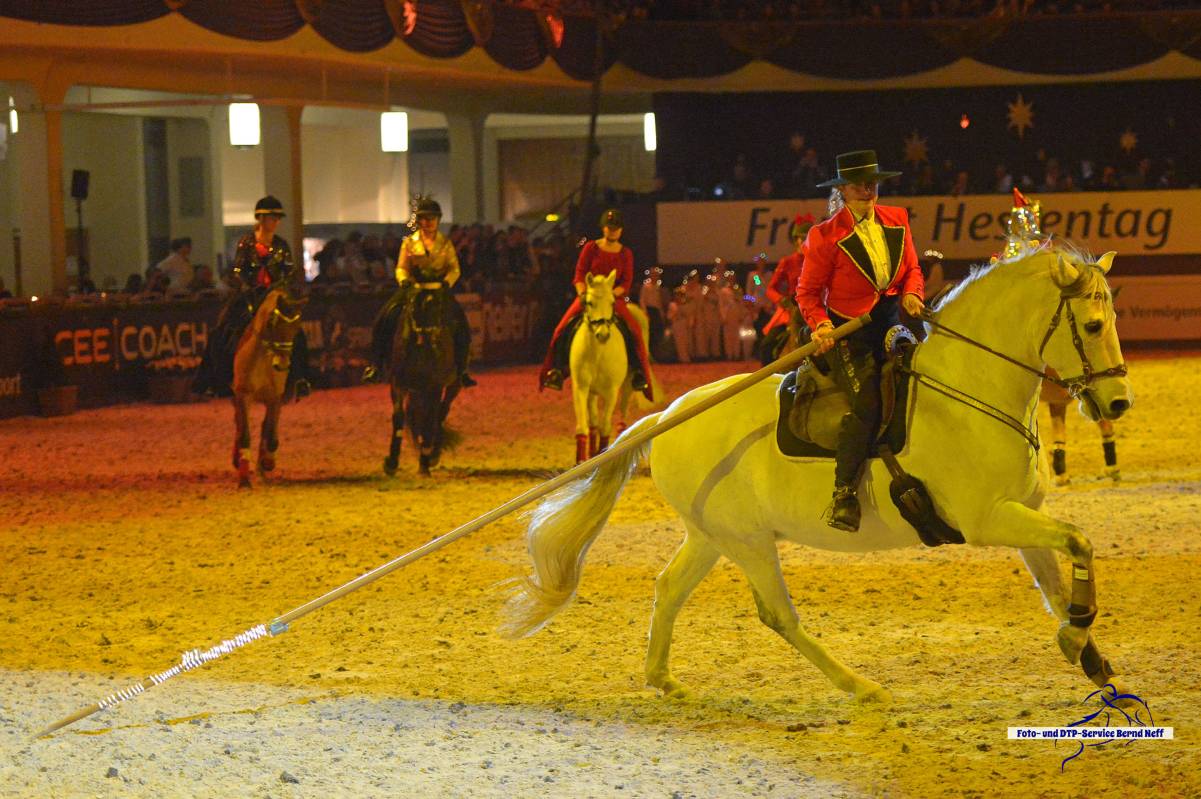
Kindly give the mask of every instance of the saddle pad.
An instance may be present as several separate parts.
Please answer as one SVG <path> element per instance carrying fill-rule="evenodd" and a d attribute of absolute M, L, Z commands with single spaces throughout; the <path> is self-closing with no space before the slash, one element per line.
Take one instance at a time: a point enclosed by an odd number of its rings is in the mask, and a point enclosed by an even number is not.
<path fill-rule="evenodd" d="M 879 444 L 887 445 L 892 452 L 902 452 L 906 441 L 908 416 L 909 386 L 908 366 L 912 351 L 906 353 L 898 368 L 882 368 L 882 380 L 891 380 L 891 392 L 887 389 L 882 390 L 884 409 L 891 403 L 892 411 L 886 427 L 877 440 Z M 834 459 L 834 452 L 797 436 L 788 422 L 796 395 L 796 371 L 786 375 L 778 391 L 778 412 L 776 428 L 776 442 L 783 455 L 790 457 L 823 458 Z M 874 442 L 869 454 L 873 458 L 878 457 L 877 446 Z M 888 396 L 892 392 L 893 401 L 888 404 Z"/>

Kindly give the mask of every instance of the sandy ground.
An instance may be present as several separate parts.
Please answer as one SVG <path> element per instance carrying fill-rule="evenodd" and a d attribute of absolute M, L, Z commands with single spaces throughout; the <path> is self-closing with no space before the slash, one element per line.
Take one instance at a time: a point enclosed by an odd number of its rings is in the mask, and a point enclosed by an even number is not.
<path fill-rule="evenodd" d="M 1085 528 L 1096 546 L 1101 612 L 1095 628 L 1101 648 L 1177 740 L 1091 749 L 1060 772 L 1068 745 L 1005 740 L 1008 725 L 1056 726 L 1080 719 L 1091 684 L 1057 653 L 1054 624 L 1014 551 L 947 548 L 848 557 L 784 544 L 783 563 L 804 624 L 848 664 L 891 688 L 896 701 L 889 707 L 856 706 L 759 622 L 743 576 L 727 562 L 717 566 L 679 617 L 674 654 L 675 673 L 695 690 L 687 702 L 664 701 L 643 686 L 642 663 L 655 577 L 682 536 L 682 526 L 645 475 L 636 477 L 590 556 L 578 602 L 545 632 L 514 644 L 496 637 L 497 582 L 525 569 L 520 522 L 509 517 L 297 622 L 286 636 L 263 640 L 36 743 L 27 737 L 41 727 L 174 662 L 186 648 L 206 647 L 293 608 L 495 506 L 569 464 L 574 452 L 568 397 L 533 391 L 533 368 L 492 371 L 455 406 L 451 420 L 466 438 L 430 479 L 419 479 L 410 450 L 396 479 L 379 471 L 389 430 L 385 388 L 326 391 L 284 411 L 278 478 L 239 492 L 227 462 L 233 417 L 227 402 L 100 409 L 57 419 L 28 418 L 0 421 L 0 703 L 0 796 L 785 796 L 1201 796 L 1198 582 L 1201 561 L 1200 356 L 1131 359 L 1137 404 L 1117 429 L 1123 481 L 1103 480 L 1099 436 L 1081 417 L 1070 415 L 1072 485 L 1051 493 L 1049 510 Z M 672 395 L 739 369 L 734 364 L 661 367 Z"/>

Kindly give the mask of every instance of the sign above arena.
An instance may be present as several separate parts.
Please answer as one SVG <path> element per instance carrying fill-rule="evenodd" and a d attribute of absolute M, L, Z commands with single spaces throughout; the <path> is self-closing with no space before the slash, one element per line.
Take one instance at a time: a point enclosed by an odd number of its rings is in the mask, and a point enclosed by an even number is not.
<path fill-rule="evenodd" d="M 1120 255 L 1176 255 L 1201 253 L 1201 190 L 1094 192 L 1030 195 L 1032 201 L 1041 202 L 1042 232 L 1066 238 L 1098 254 L 1112 249 Z M 762 252 L 774 261 L 791 251 L 787 231 L 795 215 L 810 213 L 820 220 L 826 213 L 826 200 L 792 200 L 661 203 L 657 205 L 658 258 L 661 264 L 703 264 L 719 257 L 732 262 L 748 262 Z M 908 207 L 917 251 L 935 247 L 949 259 L 983 261 L 1002 248 L 1005 224 L 1012 204 L 1010 194 L 960 196 L 882 197 L 881 203 Z"/>

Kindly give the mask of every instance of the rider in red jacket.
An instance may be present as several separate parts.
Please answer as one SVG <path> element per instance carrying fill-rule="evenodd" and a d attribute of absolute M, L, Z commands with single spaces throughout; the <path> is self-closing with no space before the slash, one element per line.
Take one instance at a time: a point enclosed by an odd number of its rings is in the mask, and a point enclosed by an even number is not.
<path fill-rule="evenodd" d="M 879 180 L 899 176 L 898 172 L 880 171 L 875 151 L 865 150 L 837 155 L 838 177 L 818 185 L 832 187 L 830 218 L 810 229 L 804 246 L 805 264 L 796 289 L 797 303 L 822 354 L 836 346 L 830 336 L 833 327 L 870 311 L 872 323 L 838 342 L 837 350 L 827 358 L 836 382 L 849 394 L 852 410 L 842 420 L 836 456 L 834 496 L 828 520 L 830 526 L 850 532 L 858 531 L 861 514 L 856 491 L 881 416 L 880 365 L 885 358 L 884 341 L 887 330 L 900 323 L 898 306 L 916 318 L 923 310 L 924 285 L 905 208 L 876 205 Z"/>
<path fill-rule="evenodd" d="M 573 281 L 578 296 L 564 314 L 555 330 L 540 372 L 540 386 L 560 390 L 569 372 L 569 353 L 571 337 L 565 334 L 583 311 L 582 299 L 587 275 L 605 276 L 616 271 L 614 311 L 622 322 L 619 326 L 625 339 L 632 386 L 651 399 L 651 391 L 646 378 L 649 373 L 649 356 L 638 324 L 628 309 L 629 295 L 633 283 L 634 263 L 632 250 L 619 242 L 624 227 L 621 212 L 616 209 L 609 209 L 602 214 L 600 224 L 604 235 L 599 239 L 590 241 L 581 249 Z"/>

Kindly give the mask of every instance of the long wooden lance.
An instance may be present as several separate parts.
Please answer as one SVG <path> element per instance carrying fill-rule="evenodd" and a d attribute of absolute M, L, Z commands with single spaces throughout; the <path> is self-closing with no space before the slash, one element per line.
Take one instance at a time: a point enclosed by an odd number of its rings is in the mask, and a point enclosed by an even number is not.
<path fill-rule="evenodd" d="M 816 350 L 816 343 L 810 342 L 752 373 L 696 404 L 680 411 L 639 432 L 619 438 L 611 448 L 545 482 L 538 485 L 475 519 L 336 588 L 264 624 L 257 625 L 206 650 L 194 649 L 183 653 L 179 662 L 166 670 L 148 677 L 53 723 L 32 737 L 41 738 L 87 717 L 133 698 L 180 674 L 203 665 L 261 638 L 278 635 L 287 631 L 292 622 L 332 602 L 446 546 L 592 472 L 611 459 L 619 458 L 653 438 L 689 420 L 775 374 L 793 369 Z M 830 336 L 836 340 L 855 332 L 870 322 L 870 315 L 866 314 L 834 328 Z"/>

